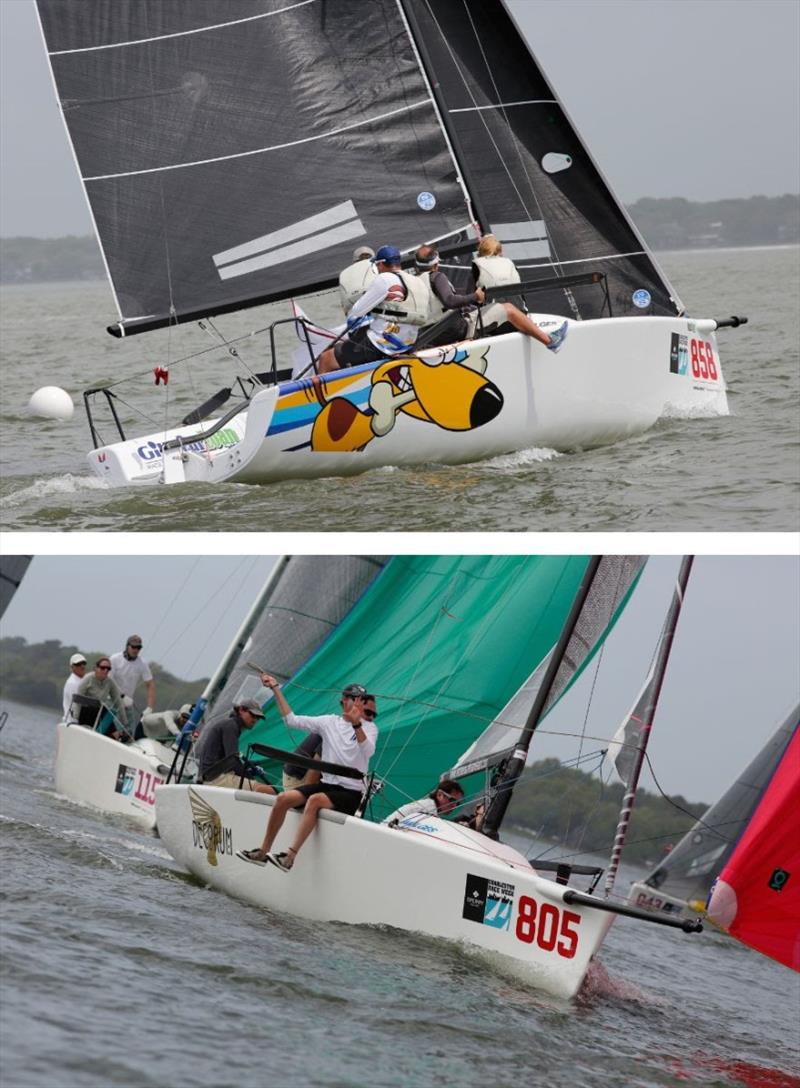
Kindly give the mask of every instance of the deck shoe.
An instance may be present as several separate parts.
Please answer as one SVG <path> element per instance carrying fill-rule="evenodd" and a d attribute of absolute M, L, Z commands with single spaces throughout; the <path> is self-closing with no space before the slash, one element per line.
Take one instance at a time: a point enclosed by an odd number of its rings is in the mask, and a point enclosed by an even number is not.
<path fill-rule="evenodd" d="M 247 862 L 261 866 L 266 866 L 267 860 L 259 848 L 248 850 L 241 850 L 236 852 L 237 857 Z"/>
<path fill-rule="evenodd" d="M 266 855 L 267 861 L 278 867 L 282 872 L 290 872 L 293 865 L 294 859 L 288 852 L 283 852 L 279 853 L 269 853 Z"/>
<path fill-rule="evenodd" d="M 551 342 L 546 347 L 555 353 L 559 351 L 567 335 L 569 327 L 568 322 L 566 320 L 560 327 L 549 334 Z"/>

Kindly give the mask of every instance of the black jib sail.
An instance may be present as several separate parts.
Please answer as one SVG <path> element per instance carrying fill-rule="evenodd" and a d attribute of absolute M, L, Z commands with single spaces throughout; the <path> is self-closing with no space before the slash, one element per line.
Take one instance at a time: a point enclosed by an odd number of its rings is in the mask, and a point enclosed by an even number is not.
<path fill-rule="evenodd" d="M 125 0 L 36 0 L 57 91 L 121 316 L 113 331 L 131 333 L 333 286 L 355 243 L 394 244 L 404 251 L 437 239 L 445 251 L 475 236 L 474 223 L 497 234 L 527 280 L 604 273 L 613 314 L 676 313 L 679 304 L 586 152 L 500 0 Z M 607 313 L 601 286 L 571 283 L 537 295 L 535 307 L 587 318 Z"/>

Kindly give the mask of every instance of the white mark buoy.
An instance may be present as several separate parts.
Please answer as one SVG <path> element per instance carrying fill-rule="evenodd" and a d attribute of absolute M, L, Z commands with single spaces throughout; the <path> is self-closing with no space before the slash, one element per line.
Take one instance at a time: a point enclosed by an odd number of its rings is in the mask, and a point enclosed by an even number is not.
<path fill-rule="evenodd" d="M 33 415 L 48 419 L 63 421 L 70 419 L 74 412 L 74 406 L 71 398 L 65 390 L 59 387 L 51 386 L 46 386 L 35 391 L 28 402 L 28 412 Z"/>

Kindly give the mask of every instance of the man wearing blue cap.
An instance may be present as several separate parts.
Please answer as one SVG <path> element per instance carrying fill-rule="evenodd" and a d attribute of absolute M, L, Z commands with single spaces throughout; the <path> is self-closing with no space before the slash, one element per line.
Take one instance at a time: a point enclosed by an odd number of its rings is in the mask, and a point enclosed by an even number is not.
<path fill-rule="evenodd" d="M 359 365 L 406 352 L 414 345 L 420 327 L 427 322 L 430 303 L 430 291 L 423 279 L 401 272 L 401 255 L 398 247 L 386 245 L 380 248 L 373 259 L 377 273 L 372 283 L 351 308 L 347 317 L 348 337 L 327 349 L 319 358 L 319 373 L 325 373 L 344 367 Z"/>

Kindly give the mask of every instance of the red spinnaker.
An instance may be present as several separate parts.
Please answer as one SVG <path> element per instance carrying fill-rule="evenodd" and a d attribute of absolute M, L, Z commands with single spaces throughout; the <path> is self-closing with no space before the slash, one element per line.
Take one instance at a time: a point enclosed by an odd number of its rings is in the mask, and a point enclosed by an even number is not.
<path fill-rule="evenodd" d="M 796 726 L 793 736 L 758 807 L 730 859 L 713 887 L 708 906 L 708 917 L 743 943 L 800 972 L 800 727 Z"/>

